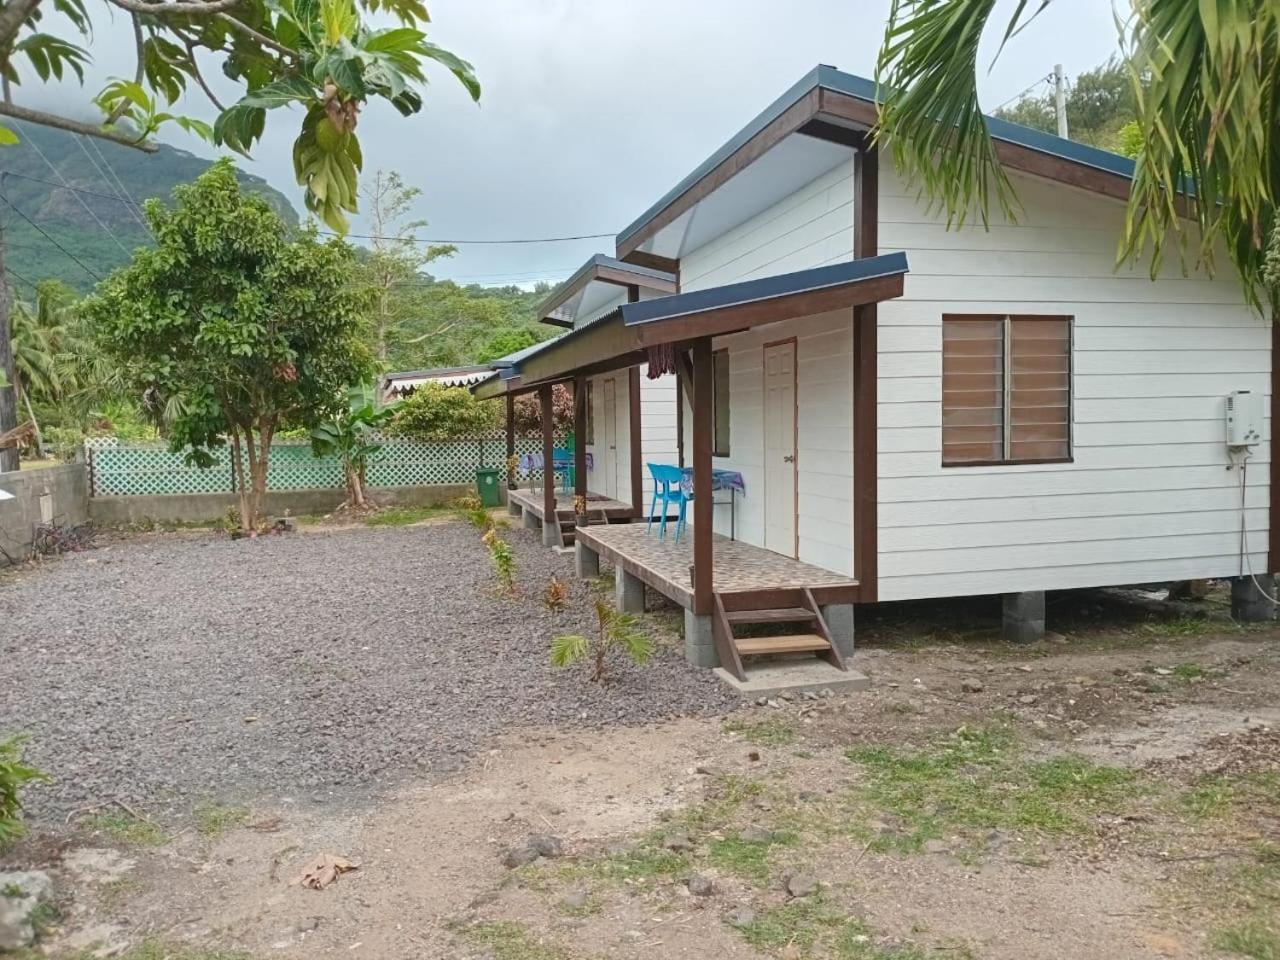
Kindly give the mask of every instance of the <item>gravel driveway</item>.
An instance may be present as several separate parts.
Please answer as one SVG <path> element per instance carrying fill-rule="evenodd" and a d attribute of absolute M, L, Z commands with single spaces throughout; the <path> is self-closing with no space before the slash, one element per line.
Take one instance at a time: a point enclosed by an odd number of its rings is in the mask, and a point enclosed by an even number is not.
<path fill-rule="evenodd" d="M 735 701 L 709 673 L 691 669 L 670 649 L 642 669 L 619 663 L 612 687 L 589 684 L 580 670 L 555 670 L 548 665 L 548 640 L 559 632 L 589 632 L 595 623 L 588 588 L 573 579 L 571 558 L 545 549 L 523 529 L 504 532 L 516 550 L 522 599 L 498 598 L 487 554 L 473 527 L 451 522 L 398 529 L 355 529 L 236 541 L 201 535 L 171 535 L 123 541 L 0 581 L 0 734 L 28 733 L 28 756 L 55 778 L 53 785 L 30 789 L 28 814 L 38 822 L 114 797 L 159 813 L 181 811 L 202 800 L 292 799 L 322 802 L 365 799 L 405 779 L 456 770 L 488 735 L 516 725 L 596 726 L 607 723 L 642 724 L 676 714 L 723 711 Z M 553 573 L 572 584 L 570 609 L 552 614 L 540 601 L 542 590 Z"/>

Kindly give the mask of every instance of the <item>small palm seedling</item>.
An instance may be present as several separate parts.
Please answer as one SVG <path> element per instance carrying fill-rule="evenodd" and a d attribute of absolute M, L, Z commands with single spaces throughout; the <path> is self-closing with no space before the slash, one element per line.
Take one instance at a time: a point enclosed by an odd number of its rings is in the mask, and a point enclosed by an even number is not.
<path fill-rule="evenodd" d="M 0 741 L 0 849 L 9 842 L 25 834 L 25 828 L 21 821 L 22 801 L 19 793 L 28 783 L 49 780 L 48 776 L 36 768 L 24 763 L 21 755 L 22 737 L 14 737 Z"/>
<path fill-rule="evenodd" d="M 547 609 L 553 612 L 560 612 L 566 608 L 570 595 L 568 585 L 558 577 L 553 576 L 548 583 L 543 593 L 543 602 Z"/>
<path fill-rule="evenodd" d="M 481 539 L 489 549 L 495 573 L 504 590 L 508 593 L 514 592 L 515 557 L 511 547 L 498 534 L 496 528 L 490 527 Z"/>
<path fill-rule="evenodd" d="M 638 628 L 635 615 L 619 612 L 603 601 L 597 600 L 595 605 L 598 622 L 598 634 L 594 639 L 581 635 L 564 635 L 555 637 L 552 642 L 551 657 L 554 666 L 567 667 L 589 658 L 595 660 L 591 682 L 603 682 L 606 678 L 608 653 L 615 648 L 621 649 L 637 664 L 642 665 L 648 661 L 654 652 L 653 641 Z"/>

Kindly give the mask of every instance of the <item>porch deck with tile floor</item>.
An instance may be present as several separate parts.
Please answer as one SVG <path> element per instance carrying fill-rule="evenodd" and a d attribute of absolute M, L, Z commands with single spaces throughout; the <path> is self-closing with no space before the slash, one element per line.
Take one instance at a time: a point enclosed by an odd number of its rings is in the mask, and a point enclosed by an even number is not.
<path fill-rule="evenodd" d="M 621 525 L 594 525 L 576 530 L 578 541 L 607 561 L 623 569 L 686 609 L 692 609 L 693 599 L 691 572 L 693 548 L 692 528 L 687 529 L 680 542 L 676 542 L 670 525 L 665 539 L 658 539 L 656 526 L 652 533 L 646 532 L 645 522 Z M 853 579 L 750 544 L 715 535 L 713 541 L 713 589 L 720 593 L 768 591 L 783 588 L 809 587 L 820 604 L 852 603 L 858 582 Z"/>

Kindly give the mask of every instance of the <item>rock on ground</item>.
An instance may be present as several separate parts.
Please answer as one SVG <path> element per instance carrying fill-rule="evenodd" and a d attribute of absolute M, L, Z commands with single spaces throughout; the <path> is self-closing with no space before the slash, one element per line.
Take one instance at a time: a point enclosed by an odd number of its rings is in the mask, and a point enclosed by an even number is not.
<path fill-rule="evenodd" d="M 553 635 L 594 631 L 591 589 L 573 577 L 572 560 L 544 548 L 528 530 L 503 529 L 515 552 L 518 599 L 500 595 L 480 533 L 467 524 L 450 522 L 396 529 L 359 528 L 244 540 L 185 534 L 123 540 L 0 581 L 0 685 L 21 695 L 6 698 L 5 727 L 29 733 L 26 757 L 54 778 L 27 791 L 29 818 L 59 820 L 76 808 L 118 799 L 154 813 L 187 809 L 204 798 L 327 802 L 366 800 L 409 779 L 455 772 L 488 737 L 517 726 L 645 724 L 675 715 L 720 713 L 736 701 L 708 671 L 693 670 L 670 648 L 641 668 L 620 657 L 610 665 L 614 684 L 587 683 L 585 670 L 552 668 L 547 651 Z M 552 574 L 570 585 L 569 609 L 552 613 L 539 600 Z"/>
<path fill-rule="evenodd" d="M 52 882 L 47 874 L 41 871 L 0 873 L 0 951 L 17 950 L 32 944 L 36 938 L 35 920 L 41 903 L 52 897 Z"/>

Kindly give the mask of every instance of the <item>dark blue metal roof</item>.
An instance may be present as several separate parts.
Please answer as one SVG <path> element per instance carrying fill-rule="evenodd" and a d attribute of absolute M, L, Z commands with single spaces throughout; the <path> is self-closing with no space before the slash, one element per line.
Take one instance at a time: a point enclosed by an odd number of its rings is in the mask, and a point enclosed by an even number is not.
<path fill-rule="evenodd" d="M 790 107 L 814 89 L 820 87 L 871 103 L 879 102 L 875 81 L 840 71 L 832 66 L 818 65 L 723 145 L 616 237 L 619 246 L 708 173 L 749 141 Z M 1135 165 L 1133 159 L 993 117 L 986 116 L 988 129 L 993 138 L 1131 179 L 1134 174 Z"/>
<path fill-rule="evenodd" d="M 632 326 L 734 306 L 899 274 L 908 272 L 907 255 L 901 251 L 801 271 L 626 304 L 619 308 L 624 325 Z"/>

